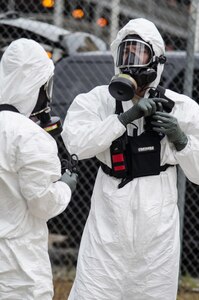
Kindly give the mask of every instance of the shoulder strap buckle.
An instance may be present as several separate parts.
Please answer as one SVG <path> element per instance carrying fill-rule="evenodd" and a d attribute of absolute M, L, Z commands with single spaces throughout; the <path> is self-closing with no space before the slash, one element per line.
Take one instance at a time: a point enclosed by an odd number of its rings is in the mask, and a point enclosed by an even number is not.
<path fill-rule="evenodd" d="M 150 94 L 149 98 L 162 98 L 167 100 L 168 102 L 163 104 L 163 107 L 164 111 L 170 113 L 172 110 L 175 104 L 175 102 L 169 98 L 165 96 L 165 91 L 166 89 L 159 85 L 158 85 L 156 89 L 150 89 L 149 92 L 149 96 Z"/>

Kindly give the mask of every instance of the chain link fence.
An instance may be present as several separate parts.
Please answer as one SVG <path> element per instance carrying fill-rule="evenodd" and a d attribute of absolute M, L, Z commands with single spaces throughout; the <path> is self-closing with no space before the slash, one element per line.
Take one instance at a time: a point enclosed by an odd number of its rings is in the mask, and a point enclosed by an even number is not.
<path fill-rule="evenodd" d="M 199 47 L 199 5 L 197 0 L 190 1 L 186 0 L 114 0 L 110 1 L 86 0 L 0 0 L 0 55 L 2 55 L 6 48 L 12 40 L 23 37 L 32 38 L 41 43 L 55 63 L 55 77 L 53 101 L 53 114 L 59 115 L 63 121 L 68 108 L 75 96 L 80 93 L 88 91 L 97 85 L 108 84 L 114 72 L 113 61 L 109 51 L 109 45 L 115 37 L 118 30 L 133 18 L 144 17 L 154 22 L 165 40 L 167 55 L 167 61 L 161 82 L 162 85 L 180 93 L 184 93 L 192 97 L 199 103 Z M 49 249 L 51 259 L 54 269 L 64 266 L 68 273 L 75 267 L 81 236 L 87 217 L 90 205 L 90 199 L 98 166 L 96 159 L 92 159 L 80 161 L 79 166 L 80 171 L 78 186 L 67 209 L 59 216 L 49 221 L 50 238 Z M 199 186 L 187 181 L 179 168 L 178 184 L 179 188 L 179 205 L 181 220 L 182 252 L 181 261 L 181 274 L 190 274 L 194 277 L 199 277 L 199 208 L 198 202 Z M 61 159 L 67 157 L 65 153 L 59 138 L 57 140 Z"/>

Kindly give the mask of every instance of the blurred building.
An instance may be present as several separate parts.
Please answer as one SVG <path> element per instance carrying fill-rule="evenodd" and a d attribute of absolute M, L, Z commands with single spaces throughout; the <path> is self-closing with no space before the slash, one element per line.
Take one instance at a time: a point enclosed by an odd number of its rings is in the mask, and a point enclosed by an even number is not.
<path fill-rule="evenodd" d="M 189 11 L 191 1 L 187 0 L 129 0 L 113 0 L 111 1 L 103 0 L 33 0 L 1 0 L 0 7 L 0 13 L 10 10 L 14 10 L 22 13 L 22 16 L 47 22 L 60 26 L 68 30 L 81 31 L 85 31 L 96 35 L 102 38 L 109 43 L 116 33 L 116 31 L 127 23 L 130 19 L 140 17 L 145 17 L 154 22 L 159 29 L 165 41 L 168 50 L 185 49 L 186 45 L 187 31 L 187 27 Z"/>

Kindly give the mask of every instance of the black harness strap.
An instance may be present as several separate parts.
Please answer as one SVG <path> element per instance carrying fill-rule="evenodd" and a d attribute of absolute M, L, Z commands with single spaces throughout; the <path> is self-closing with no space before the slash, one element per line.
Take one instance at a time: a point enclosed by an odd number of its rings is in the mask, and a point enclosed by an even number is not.
<path fill-rule="evenodd" d="M 123 175 L 124 171 L 121 176 L 120 171 L 116 172 L 115 169 L 114 171 L 115 165 L 111 168 L 104 164 L 105 163 L 100 162 L 100 165 L 104 173 L 108 175 L 113 177 L 122 179 L 121 183 L 117 187 L 121 188 L 129 182 L 133 180 L 134 178 L 138 177 L 142 177 L 142 175 L 136 174 L 135 177 L 131 176 L 129 176 L 128 171 L 128 162 L 127 165 L 127 174 Z M 165 111 L 170 112 L 174 106 L 174 102 L 165 96 L 165 89 L 159 86 L 156 90 L 152 89 L 150 91 L 150 97 L 153 97 L 164 98 L 168 100 L 167 106 L 163 108 Z M 121 101 L 116 100 L 116 106 L 115 113 L 119 115 L 119 114 L 123 112 L 123 108 L 122 103 Z M 158 172 L 162 172 L 167 170 L 167 168 L 172 167 L 175 165 L 166 164 L 162 166 L 159 165 Z M 148 172 L 148 175 L 144 175 L 146 176 L 153 175 Z M 154 175 L 158 174 L 155 170 Z M 116 139 L 112 144 L 113 146 L 113 143 L 117 141 Z M 113 156 L 113 152 L 111 152 L 112 154 Z M 122 167 L 124 167 L 123 164 Z"/>
<path fill-rule="evenodd" d="M 118 115 L 123 112 L 123 110 L 122 101 L 120 101 L 116 99 L 116 105 L 115 114 L 119 114 Z"/>
<path fill-rule="evenodd" d="M 104 164 L 105 163 L 100 162 L 100 165 L 104 173 L 105 173 L 110 176 L 115 177 L 113 174 L 113 170 L 111 168 Z M 165 170 L 169 167 L 173 167 L 175 165 L 166 164 L 162 166 L 160 166 L 160 172 L 165 171 L 167 171 Z"/>
<path fill-rule="evenodd" d="M 20 113 L 19 112 L 13 105 L 7 104 L 0 104 L 0 111 L 6 111 L 4 110 L 9 111 Z"/>

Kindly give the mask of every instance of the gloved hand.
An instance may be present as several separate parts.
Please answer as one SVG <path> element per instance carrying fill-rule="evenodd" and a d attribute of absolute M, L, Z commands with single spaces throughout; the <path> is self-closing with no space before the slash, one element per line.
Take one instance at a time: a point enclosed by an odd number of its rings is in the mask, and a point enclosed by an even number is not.
<path fill-rule="evenodd" d="M 60 181 L 65 182 L 70 188 L 72 192 L 74 192 L 76 188 L 78 175 L 76 174 L 78 173 L 72 173 L 67 169 L 64 173 L 60 179 Z"/>
<path fill-rule="evenodd" d="M 169 102 L 165 99 L 161 98 L 141 98 L 134 106 L 127 111 L 118 115 L 118 117 L 121 123 L 125 126 L 130 123 L 137 119 L 138 119 L 144 116 L 149 116 L 153 114 L 157 111 L 158 107 L 158 104 L 161 103 L 163 104 Z"/>
<path fill-rule="evenodd" d="M 163 112 L 157 112 L 151 117 L 155 120 L 150 123 L 153 125 L 153 130 L 157 132 L 160 132 L 166 134 L 169 140 L 169 141 L 173 143 L 177 151 L 180 151 L 185 148 L 186 144 L 187 146 L 188 139 L 184 132 L 183 132 L 179 126 L 178 121 L 176 118 L 167 113 Z"/>

